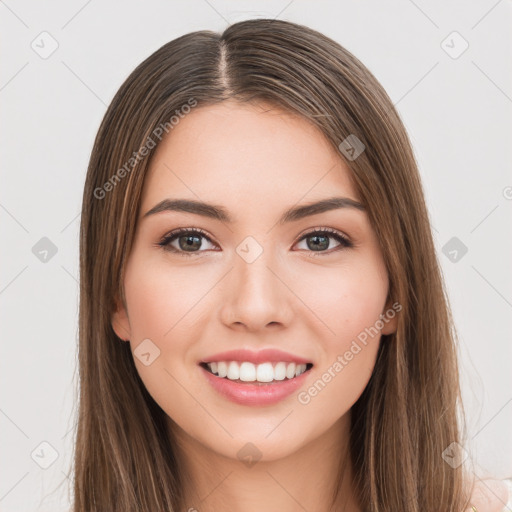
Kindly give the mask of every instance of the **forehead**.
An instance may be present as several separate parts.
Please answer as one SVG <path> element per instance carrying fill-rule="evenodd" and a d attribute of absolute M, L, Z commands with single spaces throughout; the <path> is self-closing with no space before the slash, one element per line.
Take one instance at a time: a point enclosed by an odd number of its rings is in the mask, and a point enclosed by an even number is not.
<path fill-rule="evenodd" d="M 351 171 L 321 131 L 307 120 L 292 113 L 264 103 L 242 104 L 232 101 L 226 101 L 216 105 L 196 107 L 181 119 L 160 142 L 153 157 L 145 182 L 142 203 L 147 206 L 169 195 L 213 200 L 261 207 L 273 203 L 290 204 L 303 199 L 308 200 L 339 194 L 358 200 L 358 196 L 351 178 Z"/>

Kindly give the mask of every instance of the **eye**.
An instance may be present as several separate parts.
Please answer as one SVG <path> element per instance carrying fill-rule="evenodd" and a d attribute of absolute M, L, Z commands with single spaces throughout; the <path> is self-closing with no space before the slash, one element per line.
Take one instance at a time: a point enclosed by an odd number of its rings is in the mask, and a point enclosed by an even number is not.
<path fill-rule="evenodd" d="M 306 250 L 310 250 L 312 252 L 311 256 L 319 256 L 323 254 L 330 254 L 341 249 L 353 247 L 353 243 L 343 235 L 337 231 L 329 228 L 318 228 L 303 235 L 299 242 L 306 241 Z M 332 250 L 328 251 L 330 244 L 330 238 L 336 240 L 339 244 Z"/>
<path fill-rule="evenodd" d="M 201 248 L 203 244 L 201 239 L 206 239 L 208 243 L 212 244 L 211 240 L 205 232 L 200 229 L 194 228 L 180 228 L 170 232 L 162 238 L 160 242 L 158 242 L 158 246 L 163 247 L 165 250 L 185 256 L 190 256 L 195 253 L 202 252 Z M 177 241 L 177 247 L 173 244 Z"/>
<path fill-rule="evenodd" d="M 180 228 L 170 232 L 163 237 L 157 245 L 168 251 L 185 256 L 189 256 L 206 251 L 203 245 L 202 238 L 210 244 L 214 245 L 209 236 L 203 230 L 196 228 Z M 319 256 L 323 254 L 330 254 L 341 249 L 353 247 L 353 243 L 343 235 L 337 231 L 329 228 L 318 228 L 302 236 L 299 242 L 306 241 L 306 250 L 312 253 L 311 256 Z M 329 251 L 332 238 L 339 244 Z"/>

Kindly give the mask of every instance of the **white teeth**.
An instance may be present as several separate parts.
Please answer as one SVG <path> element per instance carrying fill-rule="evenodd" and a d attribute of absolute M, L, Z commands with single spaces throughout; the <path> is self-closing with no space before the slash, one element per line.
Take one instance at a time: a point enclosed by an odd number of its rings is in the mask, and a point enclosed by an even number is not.
<path fill-rule="evenodd" d="M 232 361 L 229 364 L 227 372 L 227 378 L 231 380 L 238 380 L 240 377 L 240 368 L 239 366 L 236 362 Z"/>
<path fill-rule="evenodd" d="M 225 362 L 218 362 L 217 365 L 217 372 L 219 377 L 226 377 L 227 375 L 227 363 Z M 211 364 L 213 363 L 211 363 L 208 365 L 210 369 L 211 370 L 213 371 Z"/>
<path fill-rule="evenodd" d="M 304 372 L 306 368 L 306 365 L 302 364 L 301 365 L 297 365 L 295 372 L 295 376 L 298 376 Z"/>
<path fill-rule="evenodd" d="M 281 381 L 286 378 L 291 379 L 300 375 L 306 371 L 307 365 L 303 364 L 280 362 L 274 364 L 270 362 L 263 363 L 256 365 L 250 362 L 222 361 L 217 362 L 207 363 L 208 367 L 212 373 L 224 378 L 226 377 L 231 380 L 240 380 L 244 382 L 259 382 L 266 383 L 274 381 Z"/>
<path fill-rule="evenodd" d="M 240 366 L 240 380 L 249 382 L 257 380 L 256 379 L 256 368 L 254 364 L 249 362 L 243 362 Z"/>
<path fill-rule="evenodd" d="M 277 380 L 284 380 L 286 376 L 286 363 L 282 362 L 280 362 L 275 365 L 274 370 L 274 379 Z"/>
<path fill-rule="evenodd" d="M 256 380 L 259 382 L 270 382 L 275 379 L 274 378 L 274 373 L 272 364 L 269 362 L 270 363 L 265 363 L 257 365 L 257 373 Z"/>

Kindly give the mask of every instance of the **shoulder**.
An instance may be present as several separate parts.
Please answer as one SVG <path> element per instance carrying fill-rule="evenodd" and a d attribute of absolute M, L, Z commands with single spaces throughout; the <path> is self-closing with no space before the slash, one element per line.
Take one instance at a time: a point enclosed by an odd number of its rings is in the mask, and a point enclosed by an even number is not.
<path fill-rule="evenodd" d="M 502 512 L 508 512 L 512 511 L 512 478 L 508 478 L 501 481 L 506 485 L 508 493 L 506 505 L 505 506 L 502 510 Z"/>

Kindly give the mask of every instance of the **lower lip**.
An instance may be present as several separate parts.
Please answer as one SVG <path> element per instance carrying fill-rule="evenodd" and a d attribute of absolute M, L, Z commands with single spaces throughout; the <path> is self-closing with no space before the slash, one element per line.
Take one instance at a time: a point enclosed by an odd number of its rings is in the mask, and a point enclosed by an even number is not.
<path fill-rule="evenodd" d="M 254 406 L 259 406 L 275 404 L 293 394 L 304 382 L 311 370 L 309 370 L 292 379 L 280 381 L 274 381 L 271 383 L 243 383 L 232 381 L 226 378 L 222 378 L 215 375 L 200 366 L 200 368 L 214 389 L 226 398 L 238 404 Z"/>

